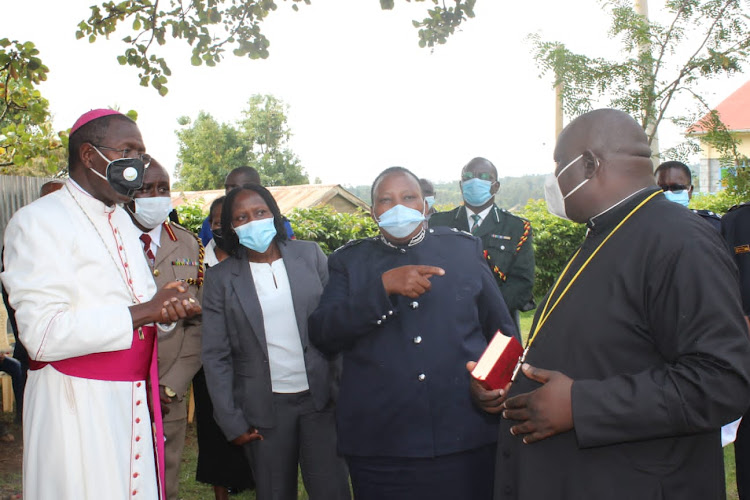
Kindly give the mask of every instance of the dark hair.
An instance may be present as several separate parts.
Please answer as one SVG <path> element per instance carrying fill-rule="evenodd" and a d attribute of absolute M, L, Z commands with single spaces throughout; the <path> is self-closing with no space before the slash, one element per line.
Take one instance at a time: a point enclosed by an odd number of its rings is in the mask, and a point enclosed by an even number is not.
<path fill-rule="evenodd" d="M 247 191 L 252 191 L 261 196 L 271 211 L 274 219 L 274 225 L 276 229 L 276 235 L 274 239 L 277 243 L 287 240 L 287 236 L 282 216 L 279 208 L 272 194 L 264 187 L 257 184 L 246 184 L 233 190 L 227 194 L 223 204 L 221 220 L 222 235 L 224 242 L 224 250 L 235 258 L 241 258 L 245 257 L 245 249 L 239 242 L 239 240 L 232 226 L 232 216 L 233 206 L 238 195 Z"/>
<path fill-rule="evenodd" d="M 209 211 L 209 222 L 212 223 L 213 221 L 212 216 L 213 212 L 217 206 L 222 205 L 226 198 L 226 196 L 222 196 L 217 198 L 211 203 Z"/>
<path fill-rule="evenodd" d="M 420 190 L 420 194 L 423 196 L 420 180 L 414 173 L 404 167 L 396 166 L 387 168 L 383 171 L 376 177 L 371 186 L 371 204 L 374 204 L 374 191 L 378 183 L 385 177 L 393 173 L 399 173 L 411 176 L 413 178 L 414 178 L 418 185 Z"/>
<path fill-rule="evenodd" d="M 654 172 L 654 177 L 658 176 L 660 172 L 665 171 L 669 169 L 681 169 L 685 174 L 692 184 L 692 173 L 688 166 L 681 162 L 677 161 L 668 161 L 659 165 Z"/>
<path fill-rule="evenodd" d="M 119 114 L 114 114 L 101 117 L 93 120 L 85 124 L 79 128 L 69 137 L 68 152 L 69 157 L 68 162 L 70 171 L 80 163 L 79 151 L 81 146 L 85 143 L 100 145 L 105 138 L 110 124 L 114 120 L 123 120 L 135 124 L 134 121 L 125 115 Z"/>

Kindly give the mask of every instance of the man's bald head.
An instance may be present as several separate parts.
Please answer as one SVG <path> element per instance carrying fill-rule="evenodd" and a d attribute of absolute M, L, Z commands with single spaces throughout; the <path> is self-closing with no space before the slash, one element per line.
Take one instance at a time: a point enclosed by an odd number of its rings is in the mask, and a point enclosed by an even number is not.
<path fill-rule="evenodd" d="M 144 185 L 149 184 L 160 181 L 165 181 L 169 184 L 169 175 L 165 167 L 156 160 L 157 159 L 152 158 L 148 168 L 145 169 L 144 176 Z"/>
<path fill-rule="evenodd" d="M 555 150 L 556 174 L 569 164 L 570 168 L 557 179 L 564 195 L 571 192 L 576 186 L 585 180 L 589 181 L 566 200 L 566 210 L 573 221 L 584 222 L 640 189 L 654 184 L 651 151 L 646 134 L 640 125 L 628 114 L 615 109 L 600 109 L 582 115 L 571 122 L 560 134 Z"/>
<path fill-rule="evenodd" d="M 248 166 L 243 166 L 234 169 L 228 174 L 225 180 L 225 194 L 236 188 L 248 184 L 255 184 L 260 185 L 261 181 L 259 173 L 255 168 Z"/>
<path fill-rule="evenodd" d="M 56 191 L 62 188 L 65 182 L 57 178 L 52 180 L 47 182 L 42 185 L 40 189 L 40 197 L 43 197 Z"/>

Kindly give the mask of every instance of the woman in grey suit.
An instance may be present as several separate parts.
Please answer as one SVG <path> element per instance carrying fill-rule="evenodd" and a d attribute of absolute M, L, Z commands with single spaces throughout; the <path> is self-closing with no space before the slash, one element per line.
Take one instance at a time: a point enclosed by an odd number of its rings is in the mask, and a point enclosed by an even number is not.
<path fill-rule="evenodd" d="M 204 285 L 203 306 L 203 364 L 216 420 L 228 440 L 244 449 L 253 470 L 259 500 L 285 500 L 297 498 L 297 466 L 301 467 L 304 484 L 311 500 L 350 499 L 345 462 L 337 455 L 333 402 L 335 391 L 335 364 L 308 341 L 307 318 L 317 306 L 328 277 L 326 258 L 316 243 L 287 239 L 278 206 L 269 191 L 258 185 L 246 185 L 230 192 L 225 200 L 221 217 L 225 246 L 231 257 L 208 270 Z"/>

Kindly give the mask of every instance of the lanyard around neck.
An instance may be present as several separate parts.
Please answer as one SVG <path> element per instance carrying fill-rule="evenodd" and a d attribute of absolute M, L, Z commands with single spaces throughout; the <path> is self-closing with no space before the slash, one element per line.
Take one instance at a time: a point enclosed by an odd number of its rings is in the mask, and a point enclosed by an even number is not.
<path fill-rule="evenodd" d="M 532 334 L 528 339 L 526 347 L 522 356 L 522 361 L 546 321 L 579 276 L 606 243 L 618 230 L 631 217 L 643 206 L 662 191 L 660 190 L 653 193 L 641 202 L 628 213 L 594 250 L 573 276 L 570 281 L 553 303 L 551 308 L 547 311 L 549 305 L 555 293 L 564 277 L 580 252 L 580 247 L 568 262 L 556 281 L 543 308 Z"/>

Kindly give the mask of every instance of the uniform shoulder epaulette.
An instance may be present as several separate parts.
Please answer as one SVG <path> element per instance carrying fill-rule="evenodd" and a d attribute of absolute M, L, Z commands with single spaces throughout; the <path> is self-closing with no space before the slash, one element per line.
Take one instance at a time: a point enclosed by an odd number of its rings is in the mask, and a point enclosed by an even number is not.
<path fill-rule="evenodd" d="M 737 204 L 729 208 L 728 212 L 730 212 L 737 209 L 750 206 L 750 202 L 744 202 Z"/>
<path fill-rule="evenodd" d="M 498 207 L 498 210 L 503 213 L 522 222 L 530 222 L 526 219 L 516 214 L 511 212 L 506 209 Z"/>
<path fill-rule="evenodd" d="M 722 219 L 721 218 L 720 216 L 712 211 L 708 210 L 698 209 L 691 209 L 692 212 L 705 218 L 712 218 L 718 220 Z"/>
<path fill-rule="evenodd" d="M 171 221 L 164 223 L 165 229 L 170 235 L 171 241 L 177 241 L 177 237 L 175 233 L 175 230 L 187 233 L 188 234 L 197 241 L 200 246 L 203 247 L 202 242 L 199 236 L 192 231 L 185 227 L 181 225 Z"/>
<path fill-rule="evenodd" d="M 373 236 L 375 237 L 364 238 L 351 240 L 334 250 L 334 253 L 337 253 L 353 247 L 358 245 L 364 242 L 370 241 L 374 241 L 380 238 L 380 236 Z"/>

